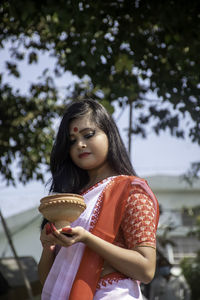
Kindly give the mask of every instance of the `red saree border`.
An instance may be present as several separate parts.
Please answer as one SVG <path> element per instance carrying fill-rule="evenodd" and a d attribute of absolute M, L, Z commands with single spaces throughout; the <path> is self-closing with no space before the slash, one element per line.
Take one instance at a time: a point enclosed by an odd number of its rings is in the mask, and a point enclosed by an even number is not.
<path fill-rule="evenodd" d="M 117 272 L 114 272 L 107 274 L 100 278 L 96 288 L 99 289 L 100 289 L 101 284 L 102 286 L 106 286 L 107 284 L 111 284 L 115 282 L 119 282 L 117 281 L 125 279 L 129 278 L 129 277 L 121 273 Z"/>

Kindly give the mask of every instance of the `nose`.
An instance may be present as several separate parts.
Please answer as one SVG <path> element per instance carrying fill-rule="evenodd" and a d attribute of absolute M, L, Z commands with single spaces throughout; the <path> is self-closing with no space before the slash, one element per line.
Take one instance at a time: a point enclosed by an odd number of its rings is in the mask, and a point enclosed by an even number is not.
<path fill-rule="evenodd" d="M 86 148 L 86 144 L 84 140 L 80 139 L 78 142 L 78 147 L 81 149 Z"/>

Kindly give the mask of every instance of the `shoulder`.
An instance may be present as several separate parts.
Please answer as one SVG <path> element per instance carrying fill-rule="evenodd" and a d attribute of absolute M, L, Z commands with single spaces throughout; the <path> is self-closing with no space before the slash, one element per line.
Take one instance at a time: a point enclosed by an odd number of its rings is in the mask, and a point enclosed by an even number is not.
<path fill-rule="evenodd" d="M 123 175 L 120 175 L 112 177 L 108 183 L 109 188 L 114 191 L 117 190 L 122 190 L 125 192 L 126 190 L 126 193 L 125 194 L 129 196 L 130 195 L 137 192 L 138 193 L 145 194 L 151 197 L 154 197 L 154 195 L 149 186 L 146 180 L 135 176 Z"/>
<path fill-rule="evenodd" d="M 154 201 L 156 205 L 158 204 L 157 201 L 156 197 L 149 186 L 146 180 L 145 179 L 134 176 L 124 175 L 120 175 L 116 176 L 113 176 L 108 183 L 108 186 L 113 190 L 117 189 L 126 190 L 126 195 L 129 191 L 129 195 L 136 192 L 147 195 Z"/>
<path fill-rule="evenodd" d="M 119 175 L 111 178 L 111 183 L 114 185 L 123 184 L 128 186 L 133 189 L 134 187 L 139 186 L 144 190 L 151 190 L 146 180 L 142 178 L 132 175 Z"/>
<path fill-rule="evenodd" d="M 132 175 L 118 175 L 116 176 L 111 177 L 111 181 L 114 183 L 130 183 L 137 179 L 138 179 L 140 178 Z"/>
<path fill-rule="evenodd" d="M 159 219 L 159 206 L 158 201 L 155 195 L 149 186 L 147 181 L 145 179 L 134 176 L 123 176 L 123 174 L 119 180 L 119 181 L 128 183 L 126 187 L 129 192 L 129 196 L 126 202 L 126 206 L 133 203 L 134 202 L 135 204 L 139 201 L 149 207 L 151 206 L 154 210 L 155 215 L 156 219 L 156 227 L 157 227 Z"/>

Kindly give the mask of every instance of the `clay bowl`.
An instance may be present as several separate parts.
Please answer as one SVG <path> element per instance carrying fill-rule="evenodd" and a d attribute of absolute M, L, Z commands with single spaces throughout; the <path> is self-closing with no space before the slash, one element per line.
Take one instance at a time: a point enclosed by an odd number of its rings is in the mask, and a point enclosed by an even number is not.
<path fill-rule="evenodd" d="M 38 209 L 40 212 L 44 217 L 45 218 L 51 222 L 53 222 L 58 230 L 69 225 L 79 217 L 81 213 L 85 210 L 86 206 L 84 199 L 81 195 L 65 193 L 61 193 L 63 194 L 56 194 L 50 195 L 45 197 L 40 200 L 40 205 Z"/>

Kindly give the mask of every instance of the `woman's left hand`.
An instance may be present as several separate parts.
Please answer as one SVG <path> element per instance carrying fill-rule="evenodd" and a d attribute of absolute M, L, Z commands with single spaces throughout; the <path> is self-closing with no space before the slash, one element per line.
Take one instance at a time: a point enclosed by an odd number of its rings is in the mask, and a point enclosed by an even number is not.
<path fill-rule="evenodd" d="M 73 228 L 69 227 L 62 228 L 62 230 L 57 230 L 53 223 L 50 223 L 51 228 L 51 232 L 53 236 L 53 239 L 54 243 L 64 247 L 68 247 L 78 242 L 83 242 L 86 240 L 89 233 L 89 232 L 82 227 L 78 226 Z"/>

